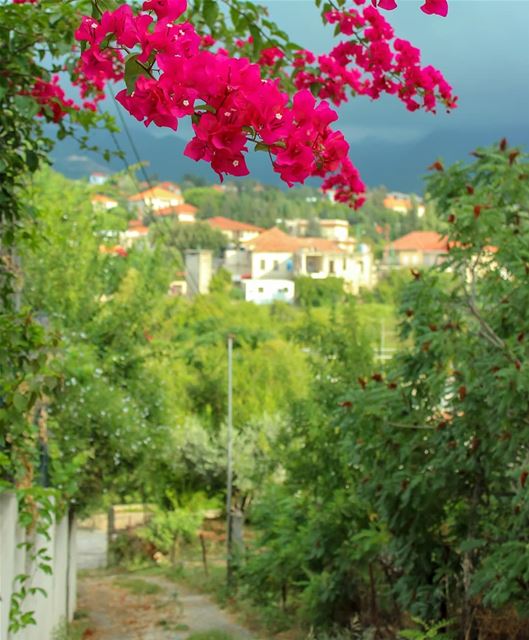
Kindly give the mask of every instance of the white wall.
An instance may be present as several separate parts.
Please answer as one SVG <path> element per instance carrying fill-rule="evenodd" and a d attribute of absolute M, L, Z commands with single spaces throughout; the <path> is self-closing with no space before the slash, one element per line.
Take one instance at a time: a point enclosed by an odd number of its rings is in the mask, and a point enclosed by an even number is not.
<path fill-rule="evenodd" d="M 253 252 L 251 258 L 251 272 L 252 278 L 280 278 L 282 279 L 294 277 L 294 257 L 292 252 Z"/>
<path fill-rule="evenodd" d="M 260 280 L 251 279 L 242 281 L 245 293 L 245 300 L 249 302 L 253 302 L 257 304 L 268 304 L 274 301 L 282 301 L 290 303 L 294 301 L 295 286 L 293 281 L 289 280 L 283 280 L 275 279 L 271 280 L 259 279 Z"/>
<path fill-rule="evenodd" d="M 19 526 L 17 501 L 15 495 L 11 493 L 0 494 L 0 640 L 52 640 L 54 630 L 64 619 L 72 621 L 76 598 L 76 564 L 75 523 L 70 524 L 67 517 L 58 522 L 53 522 L 48 531 L 50 539 L 46 540 L 42 535 L 33 536 Z M 33 611 L 37 625 L 31 625 L 15 634 L 9 632 L 9 613 L 12 593 L 18 590 L 20 583 L 15 583 L 15 577 L 21 574 L 27 574 L 31 576 L 26 585 L 27 589 L 37 587 L 46 590 L 46 596 L 39 592 L 27 596 L 23 603 L 23 611 Z M 36 561 L 31 558 L 35 550 L 46 549 L 46 553 L 51 559 L 48 563 L 52 568 L 52 574 L 48 575 L 38 568 Z M 28 550 L 20 544 L 34 540 L 34 546 Z"/>

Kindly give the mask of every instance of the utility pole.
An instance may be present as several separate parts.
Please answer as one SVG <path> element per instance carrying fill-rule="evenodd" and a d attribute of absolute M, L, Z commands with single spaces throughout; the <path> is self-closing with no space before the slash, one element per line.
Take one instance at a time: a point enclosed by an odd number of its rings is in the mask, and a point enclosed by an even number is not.
<path fill-rule="evenodd" d="M 233 439 L 233 380 L 232 369 L 233 347 L 233 335 L 228 335 L 228 405 L 227 428 L 227 498 L 226 502 L 227 520 L 227 587 L 231 588 L 233 581 L 233 532 L 232 509 L 232 487 L 233 465 L 232 457 Z"/>

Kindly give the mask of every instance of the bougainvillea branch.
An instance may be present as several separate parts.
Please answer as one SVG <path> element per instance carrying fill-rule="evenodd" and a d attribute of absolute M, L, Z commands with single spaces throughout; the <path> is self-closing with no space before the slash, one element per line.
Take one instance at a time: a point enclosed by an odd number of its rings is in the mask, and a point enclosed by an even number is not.
<path fill-rule="evenodd" d="M 299 52 L 293 64 L 296 93 L 291 97 L 282 89 L 280 79 L 266 78 L 266 70 L 285 57 L 280 49 L 273 47 L 262 50 L 257 64 L 247 58 L 231 56 L 223 47 L 212 50 L 214 39 L 201 36 L 190 22 L 178 21 L 187 8 L 186 0 L 147 0 L 138 14 L 128 4 L 103 13 L 99 21 L 85 15 L 75 37 L 87 47 L 81 55 L 78 74 L 99 87 L 107 80 L 118 80 L 120 62 L 125 58 L 124 75 L 127 87 L 118 93 L 117 100 L 136 118 L 145 123 L 176 130 L 180 119 L 190 115 L 195 135 L 185 149 L 185 155 L 195 160 L 206 160 L 222 179 L 224 175 L 247 176 L 246 156 L 250 144 L 269 153 L 274 171 L 290 186 L 315 176 L 323 178 L 323 189 L 334 189 L 337 200 L 356 206 L 362 205 L 365 188 L 348 156 L 349 146 L 341 132 L 333 130 L 330 125 L 337 120 L 337 114 L 326 101 L 314 98 L 331 98 L 336 105 L 346 100 L 345 88 L 377 99 L 383 92 L 396 93 L 411 110 L 421 106 L 415 98 L 421 94 L 423 107 L 433 111 L 438 98 L 449 108 L 456 105 L 450 87 L 434 68 L 420 68 L 418 51 L 405 41 L 394 40 L 393 29 L 373 6 L 365 7 L 361 13 L 356 10 L 326 12 L 327 22 L 339 24 L 339 32 L 355 37 L 338 45 L 329 55 L 318 57 L 318 75 L 308 67 L 317 60 L 311 52 Z"/>
<path fill-rule="evenodd" d="M 248 174 L 246 156 L 250 148 L 267 151 L 274 170 L 289 187 L 312 177 L 322 178 L 324 191 L 332 189 L 337 200 L 356 207 L 363 203 L 365 187 L 349 157 L 349 146 L 342 133 L 331 127 L 338 117 L 327 101 L 339 106 L 351 95 L 364 95 L 376 100 L 384 93 L 394 95 L 412 111 L 419 109 L 434 112 L 441 105 L 449 110 L 457 105 L 451 88 L 437 68 L 421 66 L 420 51 L 407 41 L 395 37 L 393 30 L 378 9 L 395 9 L 395 0 L 354 0 L 355 7 L 346 9 L 342 0 L 324 4 L 321 10 L 324 23 L 335 26 L 335 35 L 346 36 L 329 53 L 317 56 L 310 51 L 294 49 L 290 43 L 284 50 L 273 40 L 262 40 L 264 31 L 254 26 L 249 37 L 216 42 L 214 27 L 218 14 L 215 3 L 208 3 L 216 10 L 204 21 L 212 33 L 206 33 L 200 20 L 186 21 L 184 15 L 188 7 L 186 0 L 146 0 L 139 12 L 126 3 L 104 13 L 94 4 L 94 17 L 84 16 L 74 36 L 81 45 L 80 57 L 72 72 L 72 82 L 79 88 L 81 99 L 79 104 L 67 99 L 56 78 L 49 80 L 38 78 L 30 94 L 38 103 L 41 115 L 55 122 L 80 109 L 95 110 L 104 96 L 105 83 L 125 81 L 126 87 L 117 93 L 117 99 L 128 112 L 147 126 L 151 124 L 176 130 L 182 118 L 191 117 L 194 136 L 185 149 L 187 157 L 208 162 L 222 180 L 224 175 L 243 176 Z M 446 15 L 446 1 L 426 0 L 421 9 L 427 13 Z M 228 7 L 240 17 L 232 3 Z M 263 41 L 258 46 L 254 36 Z"/>

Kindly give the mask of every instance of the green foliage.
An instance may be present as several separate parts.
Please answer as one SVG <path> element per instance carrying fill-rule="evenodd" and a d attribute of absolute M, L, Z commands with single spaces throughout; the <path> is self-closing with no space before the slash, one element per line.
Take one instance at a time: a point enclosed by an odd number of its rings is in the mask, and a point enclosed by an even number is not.
<path fill-rule="evenodd" d="M 127 590 L 136 595 L 154 595 L 163 592 L 163 588 L 158 584 L 139 578 L 122 577 L 114 580 L 114 584 L 117 586 Z"/>
<path fill-rule="evenodd" d="M 371 291 L 362 291 L 362 300 L 367 302 L 388 303 L 386 304 L 399 305 L 404 287 L 410 282 L 412 275 L 408 269 L 391 269 L 379 279 L 376 286 Z"/>
<path fill-rule="evenodd" d="M 450 622 L 445 619 L 430 625 L 419 618 L 415 617 L 414 616 L 413 621 L 419 628 L 403 630 L 399 631 L 399 637 L 408 640 L 449 640 L 452 636 L 446 633 L 446 629 L 450 626 Z"/>
<path fill-rule="evenodd" d="M 205 223 L 186 224 L 173 221 L 163 221 L 155 223 L 153 235 L 154 240 L 168 247 L 172 247 L 182 253 L 187 249 L 198 249 L 211 250 L 218 256 L 227 245 L 227 240 L 224 234 L 218 230 Z"/>
<path fill-rule="evenodd" d="M 223 268 L 219 268 L 213 276 L 211 280 L 209 289 L 212 294 L 219 293 L 229 293 L 232 289 L 232 278 L 230 272 Z"/>
<path fill-rule="evenodd" d="M 343 279 L 339 278 L 331 277 L 323 279 L 315 279 L 308 276 L 298 276 L 295 281 L 296 302 L 303 307 L 334 306 L 343 301 L 346 296 L 344 292 L 344 284 Z"/>
<path fill-rule="evenodd" d="M 208 499 L 202 492 L 178 498 L 173 494 L 168 492 L 167 497 L 172 507 L 167 510 L 156 508 L 152 517 L 141 535 L 163 553 L 169 556 L 173 565 L 175 564 L 178 545 L 191 542 L 195 538 L 204 518 L 205 510 L 218 507 L 218 500 Z"/>
<path fill-rule="evenodd" d="M 326 627 L 333 620 L 343 624 L 356 612 L 364 624 L 377 626 L 399 612 L 435 622 L 418 630 L 403 632 L 403 637 L 444 637 L 447 617 L 454 620 L 453 632 L 457 638 L 488 632 L 495 617 L 512 638 L 523 625 L 528 607 L 525 553 L 528 510 L 527 398 L 529 381 L 527 370 L 529 193 L 527 157 L 514 148 L 478 149 L 474 164 L 458 164 L 435 174 L 429 181 L 429 192 L 449 223 L 451 248 L 446 262 L 414 277 L 403 289 L 400 315 L 401 349 L 384 371 L 353 370 L 359 356 L 336 349 L 336 358 L 317 359 L 312 351 L 324 335 L 315 332 L 314 320 L 302 331 L 319 372 L 317 401 L 296 403 L 282 460 L 286 471 L 284 485 L 264 498 L 256 515 L 263 534 L 258 550 L 247 566 L 247 580 L 256 597 L 278 601 L 285 583 L 291 600 L 309 623 Z M 284 562 L 275 564 L 276 553 Z"/>

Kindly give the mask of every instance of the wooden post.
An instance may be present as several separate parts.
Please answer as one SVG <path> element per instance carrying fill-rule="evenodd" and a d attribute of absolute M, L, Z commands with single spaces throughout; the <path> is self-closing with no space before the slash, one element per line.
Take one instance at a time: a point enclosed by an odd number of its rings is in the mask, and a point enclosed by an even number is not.
<path fill-rule="evenodd" d="M 227 428 L 227 498 L 226 502 L 227 520 L 227 586 L 231 589 L 233 582 L 233 543 L 232 510 L 232 483 L 233 479 L 232 458 L 232 450 L 233 409 L 232 386 L 233 388 L 232 371 L 233 341 L 233 336 L 229 334 L 228 339 L 228 405 Z"/>

